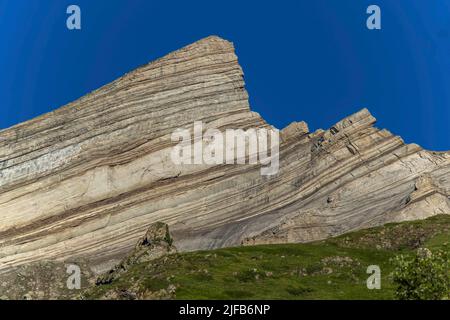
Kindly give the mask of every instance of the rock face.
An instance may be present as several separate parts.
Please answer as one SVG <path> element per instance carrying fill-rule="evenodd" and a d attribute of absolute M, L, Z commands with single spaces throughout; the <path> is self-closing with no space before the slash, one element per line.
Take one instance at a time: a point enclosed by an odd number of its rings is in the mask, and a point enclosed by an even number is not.
<path fill-rule="evenodd" d="M 450 175 L 450 154 L 425 151 L 415 144 L 407 145 L 398 137 L 374 127 L 375 119 L 365 108 L 328 129 L 310 133 L 305 122 L 293 123 L 280 132 L 280 170 L 274 176 L 261 176 L 259 165 L 175 165 L 169 157 L 174 144 L 169 137 L 178 128 L 191 128 L 195 121 L 203 121 L 206 128 L 267 128 L 271 127 L 258 115 L 250 110 L 242 73 L 231 43 L 216 37 L 208 37 L 140 68 L 62 108 L 0 132 L 0 272 L 25 264 L 45 260 L 89 259 L 98 272 L 106 270 L 126 254 L 153 222 L 162 221 L 170 225 L 178 250 L 204 249 L 244 244 L 311 241 L 337 235 L 352 230 L 395 221 L 424 218 L 439 213 L 449 213 Z"/>
<path fill-rule="evenodd" d="M 176 249 L 173 245 L 173 240 L 171 234 L 170 234 L 168 225 L 160 222 L 151 225 L 144 236 L 138 241 L 133 251 L 130 252 L 121 262 L 108 272 L 96 280 L 96 284 L 106 284 L 110 283 L 120 275 L 128 270 L 131 266 L 156 259 L 169 254 L 176 253 Z"/>
<path fill-rule="evenodd" d="M 80 273 L 80 289 L 90 288 L 95 285 L 96 275 L 91 271 L 90 264 L 84 261 L 73 261 L 67 263 L 52 261 L 39 261 L 39 262 L 23 265 L 17 268 L 12 272 L 1 275 L 0 296 L 0 300 L 65 300 L 77 298 L 81 291 L 67 285 L 70 281 L 69 276 L 74 273 L 70 268 L 70 264 L 79 267 Z M 71 273 L 67 273 L 68 269 Z"/>

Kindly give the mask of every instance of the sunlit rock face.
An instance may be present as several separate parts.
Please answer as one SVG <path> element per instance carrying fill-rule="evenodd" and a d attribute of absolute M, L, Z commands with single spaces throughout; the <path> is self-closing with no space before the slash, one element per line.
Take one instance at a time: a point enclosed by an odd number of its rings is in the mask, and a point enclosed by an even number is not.
<path fill-rule="evenodd" d="M 264 243 L 301 242 L 322 239 L 356 229 L 397 221 L 420 219 L 440 213 L 450 213 L 450 154 L 425 151 L 415 144 L 405 145 L 400 137 L 374 127 L 375 119 L 366 108 L 346 118 L 329 129 L 310 133 L 306 122 L 295 122 L 280 131 L 279 169 L 277 175 L 261 176 L 261 165 L 175 165 L 171 159 L 171 151 L 175 144 L 170 135 L 178 128 L 191 128 L 195 121 L 202 121 L 207 128 L 227 129 L 272 128 L 258 114 L 250 110 L 242 73 L 231 43 L 216 37 L 208 37 L 142 67 L 62 108 L 0 132 L 0 271 L 7 271 L 12 267 L 43 260 L 88 259 L 97 272 L 105 270 L 122 258 L 153 223 L 161 221 L 169 225 L 179 251 Z"/>

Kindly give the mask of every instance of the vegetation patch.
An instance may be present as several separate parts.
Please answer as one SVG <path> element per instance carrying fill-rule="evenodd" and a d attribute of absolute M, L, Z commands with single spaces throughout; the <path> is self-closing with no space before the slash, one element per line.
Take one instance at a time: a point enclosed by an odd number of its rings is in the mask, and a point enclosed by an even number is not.
<path fill-rule="evenodd" d="M 446 265 L 442 263 L 444 255 L 448 256 L 450 237 L 450 215 L 442 215 L 419 221 L 399 223 L 355 232 L 335 238 L 313 243 L 299 244 L 264 245 L 172 254 L 152 261 L 131 265 L 128 270 L 106 285 L 99 284 L 84 292 L 83 298 L 154 299 L 443 299 L 448 298 L 448 259 Z M 366 269 L 372 265 L 380 266 L 381 273 L 381 289 L 368 289 L 366 283 L 369 276 Z M 417 257 L 417 248 L 429 248 L 433 258 L 421 260 Z"/>

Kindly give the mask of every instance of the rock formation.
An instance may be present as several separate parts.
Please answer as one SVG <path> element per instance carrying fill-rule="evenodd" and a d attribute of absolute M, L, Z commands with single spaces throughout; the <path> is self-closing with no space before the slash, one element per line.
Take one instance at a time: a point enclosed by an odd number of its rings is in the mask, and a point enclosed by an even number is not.
<path fill-rule="evenodd" d="M 63 261 L 80 258 L 89 260 L 96 272 L 106 271 L 127 253 L 153 222 L 162 221 L 170 225 L 178 250 L 191 250 L 260 243 L 312 241 L 387 222 L 424 218 L 439 213 L 449 213 L 450 177 L 450 154 L 425 151 L 415 144 L 405 144 L 400 137 L 374 127 L 375 119 L 366 108 L 341 121 L 328 130 L 310 133 L 305 122 L 296 122 L 281 131 L 280 171 L 274 176 L 261 176 L 259 165 L 174 165 L 170 158 L 172 132 L 178 128 L 191 128 L 194 121 L 201 121 L 211 128 L 270 128 L 258 114 L 250 110 L 242 73 L 231 43 L 216 37 L 208 37 L 140 68 L 62 108 L 0 132 L 0 273 L 28 263 L 46 260 Z"/>
<path fill-rule="evenodd" d="M 110 283 L 134 266 L 141 263 L 151 261 L 170 254 L 176 253 L 176 248 L 172 245 L 173 240 L 167 224 L 158 222 L 151 225 L 145 234 L 136 244 L 133 250 L 118 264 L 112 269 L 98 277 L 92 272 L 90 263 L 82 260 L 61 262 L 53 261 L 41 261 L 20 266 L 11 272 L 4 273 L 0 275 L 1 282 L 0 287 L 0 300 L 42 300 L 71 299 L 83 299 L 82 293 L 93 288 L 97 285 Z M 74 275 L 74 267 L 80 271 L 80 280 L 78 288 L 74 287 L 72 279 L 68 279 L 70 275 Z M 147 293 L 147 298 L 154 297 L 157 293 L 170 298 L 170 291 L 163 290 L 161 291 Z M 127 292 L 122 292 L 117 297 L 108 297 L 113 298 L 127 297 Z M 69 288 L 68 282 L 72 284 Z"/>
<path fill-rule="evenodd" d="M 80 268 L 80 289 L 90 288 L 94 286 L 97 277 L 92 271 L 89 263 L 85 261 L 79 261 L 71 261 L 66 263 L 54 261 L 41 261 L 28 264 L 15 268 L 14 272 L 2 273 L 0 277 L 0 300 L 65 300 L 78 298 L 80 294 L 80 290 L 74 289 L 69 289 L 67 284 L 71 273 L 67 272 L 70 265 L 74 265 Z"/>
<path fill-rule="evenodd" d="M 106 284 L 110 283 L 123 273 L 127 271 L 131 266 L 141 263 L 151 261 L 169 254 L 176 253 L 176 249 L 173 245 L 173 240 L 171 234 L 170 234 L 168 225 L 160 222 L 151 225 L 144 236 L 138 241 L 133 251 L 132 251 L 118 264 L 112 269 L 97 279 L 96 284 Z"/>

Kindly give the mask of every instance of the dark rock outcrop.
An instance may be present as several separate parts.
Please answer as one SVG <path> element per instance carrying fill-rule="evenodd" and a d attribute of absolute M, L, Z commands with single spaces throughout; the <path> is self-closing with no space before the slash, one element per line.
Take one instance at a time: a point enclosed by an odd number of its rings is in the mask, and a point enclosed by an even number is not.
<path fill-rule="evenodd" d="M 144 236 L 138 241 L 135 247 L 121 262 L 108 272 L 97 279 L 96 284 L 106 284 L 111 282 L 123 273 L 127 271 L 131 266 L 144 262 L 148 262 L 169 254 L 175 253 L 176 249 L 173 245 L 173 240 L 167 224 L 158 222 L 151 225 Z"/>

